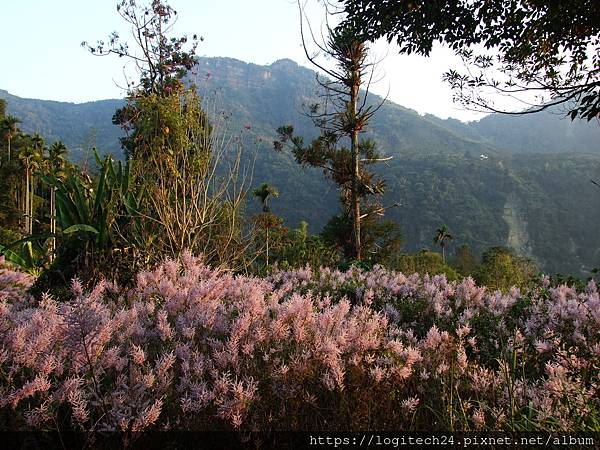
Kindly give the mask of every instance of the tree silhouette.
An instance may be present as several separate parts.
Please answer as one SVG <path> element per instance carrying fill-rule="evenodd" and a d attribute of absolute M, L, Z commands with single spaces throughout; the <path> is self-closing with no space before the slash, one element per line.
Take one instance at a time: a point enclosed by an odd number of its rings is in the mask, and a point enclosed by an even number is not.
<path fill-rule="evenodd" d="M 325 73 L 330 79 L 318 79 L 325 92 L 325 108 L 321 105 L 313 105 L 309 114 L 314 123 L 321 131 L 321 135 L 305 147 L 303 138 L 294 135 L 294 128 L 290 125 L 278 128 L 279 139 L 274 144 L 276 150 L 281 151 L 285 143 L 290 143 L 296 160 L 300 164 L 321 168 L 340 188 L 340 195 L 343 208 L 352 220 L 352 245 L 353 251 L 351 257 L 359 261 L 363 258 L 363 247 L 361 239 L 361 221 L 371 215 L 383 215 L 385 208 L 375 203 L 366 204 L 366 198 L 375 195 L 382 195 L 384 191 L 384 182 L 366 169 L 366 165 L 392 158 L 378 158 L 373 141 L 359 139 L 359 135 L 364 132 L 369 120 L 379 107 L 367 103 L 369 81 L 372 76 L 373 64 L 367 62 L 368 48 L 364 40 L 349 28 L 328 28 L 329 36 L 324 46 L 317 44 L 320 51 L 335 62 L 335 69 L 329 70 L 322 66 L 308 52 L 301 26 L 302 37 L 306 55 L 311 62 Z M 327 110 L 329 104 L 333 110 Z M 363 94 L 360 89 L 366 89 Z"/>
<path fill-rule="evenodd" d="M 9 115 L 2 119 L 0 126 L 4 137 L 7 141 L 7 159 L 10 164 L 11 158 L 11 141 L 16 135 L 19 131 L 17 124 L 21 122 L 19 118 Z"/>
<path fill-rule="evenodd" d="M 590 120 L 600 115 L 600 16 L 597 2 L 590 0 L 549 1 L 511 0 L 456 0 L 447 2 L 392 0 L 388 1 L 360 0 L 342 0 L 342 6 L 347 14 L 344 24 L 355 28 L 367 39 L 374 41 L 381 37 L 398 43 L 400 53 L 407 54 L 415 53 L 428 56 L 436 41 L 453 49 L 465 63 L 465 71 L 449 70 L 444 77 L 455 92 L 455 100 L 471 109 L 508 113 L 533 113 L 558 104 L 565 104 L 572 119 L 579 117 Z M 493 104 L 490 93 L 514 97 L 529 109 L 523 111 L 510 111 Z M 536 98 L 522 97 L 524 93 L 534 93 Z"/>
<path fill-rule="evenodd" d="M 132 91 L 140 88 L 147 94 L 171 95 L 173 90 L 179 85 L 180 81 L 197 62 L 195 54 L 198 41 L 203 39 L 195 34 L 193 36 L 169 37 L 177 18 L 177 11 L 170 6 L 166 0 L 153 0 L 146 5 L 141 2 L 129 0 L 119 0 L 117 4 L 117 10 L 121 17 L 131 28 L 133 38 L 136 49 L 141 50 L 141 54 L 131 51 L 127 42 L 122 40 L 117 32 L 110 33 L 107 41 L 99 40 L 94 47 L 85 41 L 80 44 L 94 55 L 99 56 L 114 55 L 127 58 L 134 61 L 140 73 L 140 83 L 127 81 L 127 88 Z"/>
<path fill-rule="evenodd" d="M 434 243 L 440 246 L 442 250 L 442 259 L 445 263 L 445 248 L 448 240 L 453 240 L 453 235 L 449 234 L 447 225 L 444 224 L 436 230 L 436 234 L 434 238 Z"/>
<path fill-rule="evenodd" d="M 65 156 L 67 154 L 68 150 L 64 143 L 59 140 L 50 146 L 48 153 L 48 168 L 49 175 L 60 180 L 64 177 Z M 50 234 L 56 234 L 56 187 L 51 185 L 50 190 Z M 56 240 L 54 236 L 52 236 L 50 242 L 50 261 L 54 260 L 56 248 Z"/>
<path fill-rule="evenodd" d="M 265 229 L 266 241 L 266 265 L 269 266 L 269 249 L 270 251 L 269 233 L 270 229 L 275 227 L 281 225 L 282 221 L 280 218 L 270 212 L 270 209 L 267 204 L 269 197 L 278 197 L 279 193 L 276 188 L 266 183 L 262 183 L 261 185 L 253 190 L 253 195 L 261 200 L 262 208 L 262 214 L 260 214 L 256 217 L 255 221 L 260 227 Z"/>
<path fill-rule="evenodd" d="M 266 213 L 270 212 L 270 208 L 268 206 L 268 201 L 269 197 L 278 197 L 279 193 L 276 188 L 272 186 L 267 183 L 262 183 L 261 185 L 253 190 L 253 196 L 258 197 L 261 201 L 262 207 L 262 211 Z"/>
<path fill-rule="evenodd" d="M 138 101 L 140 97 L 154 95 L 163 98 L 180 94 L 183 89 L 182 79 L 197 62 L 195 51 L 200 38 L 195 34 L 189 38 L 185 35 L 178 37 L 172 36 L 173 26 L 177 18 L 177 11 L 170 6 L 166 0 L 153 0 L 147 3 L 128 0 L 118 0 L 117 11 L 131 29 L 135 51 L 130 49 L 128 42 L 122 40 L 117 32 L 110 33 L 107 41 L 100 40 L 93 46 L 84 41 L 80 44 L 95 56 L 115 55 L 133 61 L 140 75 L 139 82 L 127 80 L 128 100 L 127 104 L 115 112 L 112 122 L 124 130 L 126 135 L 119 139 L 128 159 L 139 156 L 143 160 L 147 155 L 136 155 L 142 141 L 150 135 L 161 136 L 166 128 L 156 129 L 144 122 Z"/>
<path fill-rule="evenodd" d="M 20 152 L 19 157 L 25 170 L 25 193 L 23 209 L 25 220 L 25 234 L 31 234 L 33 230 L 34 198 L 34 187 L 35 185 L 33 175 L 34 171 L 39 167 L 42 161 L 44 148 L 44 139 L 37 133 L 29 138 L 27 144 Z"/>

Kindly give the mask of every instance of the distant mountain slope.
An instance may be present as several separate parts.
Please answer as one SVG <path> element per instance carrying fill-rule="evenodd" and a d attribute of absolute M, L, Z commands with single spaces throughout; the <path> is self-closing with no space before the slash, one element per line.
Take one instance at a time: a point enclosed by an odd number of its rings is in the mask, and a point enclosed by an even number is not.
<path fill-rule="evenodd" d="M 427 114 L 426 118 L 460 134 L 495 146 L 501 149 L 521 153 L 593 153 L 600 154 L 600 127 L 597 121 L 586 122 L 581 120 L 572 121 L 566 116 L 565 107 L 557 106 L 538 113 L 523 115 L 512 115 L 492 114 L 478 121 L 466 123 L 451 119 L 443 120 Z"/>
<path fill-rule="evenodd" d="M 369 133 L 377 142 L 381 153 L 394 157 L 391 161 L 377 167 L 387 181 L 386 204 L 401 203 L 400 207 L 389 210 L 388 216 L 402 225 L 408 252 L 431 247 L 435 229 L 446 222 L 455 238 L 450 248 L 466 243 L 479 252 L 492 245 L 506 245 L 536 260 L 545 271 L 583 274 L 600 263 L 600 237 L 591 224 L 600 222 L 600 190 L 588 180 L 600 177 L 600 127 L 594 123 L 571 123 L 553 115 L 504 117 L 491 116 L 470 124 L 420 114 L 387 101 L 373 118 Z M 281 60 L 269 66 L 254 65 L 227 58 L 203 58 L 196 69 L 194 78 L 207 109 L 213 113 L 228 113 L 230 132 L 243 133 L 256 151 L 253 183 L 269 182 L 279 189 L 281 196 L 273 201 L 273 211 L 283 216 L 290 227 L 302 219 L 307 220 L 313 232 L 319 231 L 339 208 L 336 188 L 317 170 L 300 168 L 290 155 L 276 153 L 271 149 L 276 127 L 292 123 L 300 135 L 310 138 L 317 132 L 302 111 L 317 99 L 315 73 L 289 60 Z M 122 103 L 121 99 L 78 104 L 22 99 L 0 90 L 0 96 L 7 99 L 9 113 L 21 117 L 26 132 L 38 131 L 50 141 L 60 138 L 72 149 L 75 161 L 84 158 L 83 149 L 95 144 L 102 152 L 119 153 L 118 138 L 120 130 L 111 123 L 112 114 Z M 249 198 L 249 214 L 259 209 L 257 202 Z"/>
<path fill-rule="evenodd" d="M 69 147 L 73 159 L 78 162 L 84 157 L 84 149 L 96 146 L 105 153 L 121 154 L 118 138 L 121 134 L 120 129 L 112 124 L 112 117 L 116 109 L 123 104 L 123 100 L 105 100 L 78 104 L 53 101 L 20 98 L 0 89 L 0 98 L 4 98 L 7 102 L 7 112 L 20 118 L 22 122 L 19 126 L 22 130 L 28 133 L 38 133 L 50 142 L 61 140 Z"/>
<path fill-rule="evenodd" d="M 315 72 L 300 66 L 290 60 L 280 60 L 269 66 L 263 66 L 248 64 L 229 58 L 202 58 L 197 69 L 196 83 L 205 96 L 211 98 L 213 93 L 217 93 L 223 109 L 231 113 L 233 119 L 239 124 L 251 124 L 254 130 L 272 137 L 275 129 L 284 124 L 293 124 L 299 134 L 306 136 L 315 136 L 315 130 L 308 118 L 303 115 L 310 105 L 318 100 L 319 87 L 316 82 Z M 495 152 L 492 145 L 480 139 L 474 139 L 436 122 L 423 117 L 414 111 L 387 101 L 374 117 L 370 126 L 371 133 L 379 142 L 380 151 L 387 153 L 391 151 L 415 152 L 419 153 L 435 151 L 443 147 L 446 152 L 485 151 Z M 378 104 L 382 99 L 374 95 L 370 98 L 372 103 Z"/>

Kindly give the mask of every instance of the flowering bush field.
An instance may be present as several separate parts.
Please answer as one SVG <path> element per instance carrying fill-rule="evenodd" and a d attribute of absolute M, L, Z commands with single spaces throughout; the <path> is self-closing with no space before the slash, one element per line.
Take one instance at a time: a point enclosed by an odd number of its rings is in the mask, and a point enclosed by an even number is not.
<path fill-rule="evenodd" d="M 352 269 L 344 273 L 327 269 L 278 272 L 264 278 L 238 276 L 208 267 L 200 259 L 185 252 L 178 261 L 168 260 L 150 272 L 139 273 L 134 287 L 123 294 L 104 281 L 87 293 L 76 279 L 72 284 L 72 300 L 60 304 L 47 295 L 35 301 L 24 294 L 31 279 L 6 269 L 0 269 L 0 428 L 9 429 L 113 430 L 134 434 L 148 429 L 223 430 L 599 430 L 600 300 L 596 285 L 591 281 L 583 293 L 566 286 L 550 287 L 547 279 L 529 292 L 488 292 L 469 279 L 450 283 L 442 276 L 407 276 L 377 267 L 370 271 Z"/>
<path fill-rule="evenodd" d="M 34 279 L 31 275 L 23 272 L 14 270 L 7 266 L 5 260 L 4 256 L 0 256 L 0 301 L 5 301 L 13 303 L 23 302 L 28 300 L 27 290 L 33 285 Z"/>

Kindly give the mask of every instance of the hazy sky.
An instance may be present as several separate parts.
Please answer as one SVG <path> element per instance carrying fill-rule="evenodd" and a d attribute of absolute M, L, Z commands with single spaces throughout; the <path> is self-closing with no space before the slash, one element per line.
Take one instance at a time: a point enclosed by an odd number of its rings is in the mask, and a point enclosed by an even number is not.
<path fill-rule="evenodd" d="M 122 37 L 128 37 L 130 33 L 117 13 L 115 0 L 4 0 L 2 5 L 0 87 L 15 95 L 23 97 L 75 102 L 121 97 L 125 92 L 116 85 L 123 84 L 123 60 L 112 56 L 93 57 L 79 45 L 84 40 L 93 43 L 108 36 L 111 31 L 119 31 Z M 177 10 L 179 18 L 175 30 L 176 34 L 197 34 L 204 37 L 196 52 L 201 56 L 226 56 L 258 64 L 270 64 L 279 59 L 289 58 L 310 68 L 301 45 L 297 4 L 294 0 L 170 0 L 169 4 Z M 449 116 L 468 121 L 480 116 L 452 104 L 450 89 L 440 80 L 444 70 L 460 65 L 449 50 L 436 49 L 430 58 L 401 56 L 384 41 L 372 46 L 376 58 L 384 58 L 379 71 L 381 80 L 371 90 L 384 96 L 389 90 L 389 100 L 424 113 L 431 113 L 444 118 Z M 309 16 L 312 22 L 321 25 L 325 13 L 315 0 L 310 0 Z M 131 75 L 133 68 L 126 69 Z"/>

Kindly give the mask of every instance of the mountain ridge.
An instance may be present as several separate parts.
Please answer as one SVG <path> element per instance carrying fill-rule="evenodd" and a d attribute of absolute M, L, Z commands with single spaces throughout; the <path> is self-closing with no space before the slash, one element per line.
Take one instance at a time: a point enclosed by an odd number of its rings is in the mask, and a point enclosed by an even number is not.
<path fill-rule="evenodd" d="M 432 114 L 421 115 L 412 109 L 404 107 L 390 100 L 386 100 L 386 105 L 394 105 L 403 111 L 431 124 L 439 126 L 461 139 L 468 138 L 475 143 L 491 145 L 503 151 L 531 151 L 532 135 L 521 137 L 521 142 L 509 137 L 515 135 L 493 129 L 499 123 L 513 125 L 527 117 L 527 126 L 520 127 L 532 132 L 532 124 L 539 128 L 547 125 L 549 118 L 547 112 L 525 116 L 506 116 L 499 114 L 492 114 L 476 121 L 464 122 L 454 118 L 442 119 Z M 545 127 L 544 132 L 555 131 L 544 140 L 542 153 L 553 152 L 570 151 L 579 153 L 584 152 L 600 152 L 600 127 L 594 127 L 579 121 L 573 122 L 567 119 L 565 112 L 555 108 L 549 113 L 555 116 L 560 116 L 558 121 L 552 120 L 553 127 Z M 235 78 L 236 73 L 245 72 L 247 77 L 252 71 L 261 73 L 263 81 L 272 77 L 267 69 L 276 69 L 278 76 L 282 71 L 287 73 L 294 72 L 301 73 L 307 82 L 307 76 L 314 80 L 316 73 L 310 69 L 302 66 L 290 59 L 285 58 L 275 61 L 269 65 L 261 65 L 226 57 L 202 57 L 194 70 L 201 83 L 204 75 L 215 75 L 214 69 L 224 66 L 229 70 L 227 80 L 230 84 Z M 125 99 L 109 99 L 79 102 L 64 102 L 57 100 L 43 100 L 16 96 L 0 88 L 0 97 L 8 99 L 8 113 L 17 113 L 21 111 L 14 104 L 32 102 L 43 104 L 46 108 L 65 107 L 75 110 L 85 109 L 92 105 L 96 108 L 107 104 L 110 110 L 123 103 Z M 570 141 L 556 138 L 560 132 L 571 137 L 583 134 L 583 139 Z M 47 131 L 34 126 L 25 126 L 25 132 Z M 251 88 L 250 83 L 258 83 L 256 79 L 246 79 L 246 88 Z M 535 140 L 540 141 L 539 133 L 535 133 Z M 378 95 L 372 95 L 378 101 L 382 99 Z M 78 148 L 71 141 L 71 147 Z M 522 136 L 524 130 L 519 130 Z"/>
<path fill-rule="evenodd" d="M 390 162 L 374 166 L 388 183 L 384 204 L 400 203 L 402 207 L 389 210 L 388 217 L 401 224 L 405 238 L 405 251 L 433 248 L 432 240 L 435 229 L 445 222 L 456 237 L 452 248 L 467 243 L 478 253 L 493 245 L 510 245 L 538 261 L 545 271 L 584 274 L 600 261 L 600 239 L 587 224 L 600 220 L 600 195 L 588 180 L 600 172 L 600 127 L 593 128 L 590 124 L 557 125 L 555 116 L 523 116 L 517 120 L 491 116 L 469 123 L 426 115 L 387 101 L 375 115 L 365 136 L 375 139 L 381 153 L 395 157 Z M 309 222 L 312 232 L 318 232 L 339 208 L 336 186 L 326 180 L 319 170 L 300 168 L 289 154 L 277 154 L 270 148 L 277 126 L 293 124 L 298 134 L 310 140 L 317 132 L 301 110 L 318 98 L 314 72 L 290 60 L 278 60 L 267 66 L 241 62 L 231 58 L 202 58 L 193 75 L 206 108 L 217 114 L 225 112 L 229 117 L 230 131 L 252 138 L 256 152 L 253 184 L 267 182 L 279 188 L 281 197 L 273 202 L 273 211 L 285 218 L 287 226 L 295 226 L 301 218 Z M 91 147 L 95 145 L 104 153 L 121 154 L 117 140 L 121 132 L 111 121 L 113 113 L 124 101 L 117 99 L 80 103 L 65 103 L 47 100 L 23 99 L 0 90 L 0 97 L 7 99 L 7 112 L 23 119 L 22 127 L 25 132 L 39 132 L 50 141 L 60 138 L 73 150 L 73 159 L 80 161 L 89 157 Z M 247 211 L 251 214 L 259 209 L 258 203 L 249 198 Z"/>

